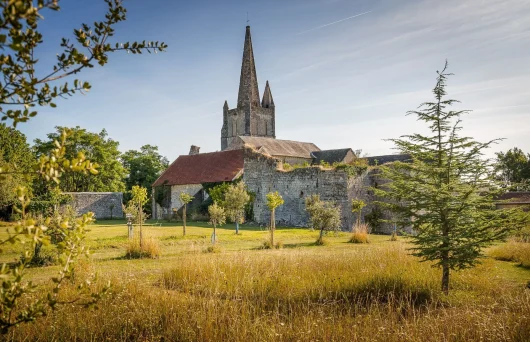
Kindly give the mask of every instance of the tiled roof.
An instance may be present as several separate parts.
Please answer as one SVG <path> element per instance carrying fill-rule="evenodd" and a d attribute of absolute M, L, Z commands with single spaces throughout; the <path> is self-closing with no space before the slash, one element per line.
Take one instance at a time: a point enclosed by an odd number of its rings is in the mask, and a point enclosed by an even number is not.
<path fill-rule="evenodd" d="M 311 143 L 277 139 L 273 138 L 245 136 L 239 136 L 244 145 L 250 146 L 259 152 L 268 154 L 272 156 L 276 156 L 295 157 L 311 159 L 311 152 L 320 150 L 315 144 Z M 242 148 L 237 143 L 227 149 Z"/>
<path fill-rule="evenodd" d="M 312 162 L 315 164 L 319 164 L 323 161 L 332 164 L 336 162 L 340 162 L 344 161 L 344 160 L 350 150 L 353 154 L 352 148 L 347 148 L 343 149 L 325 150 L 311 152 L 314 157 Z"/>
<path fill-rule="evenodd" d="M 244 149 L 209 153 L 204 153 L 193 155 L 180 155 L 159 178 L 154 182 L 153 186 L 172 185 L 199 184 L 209 182 L 213 182 L 232 181 L 242 171 L 244 164 Z"/>
<path fill-rule="evenodd" d="M 522 203 L 529 203 L 530 205 L 530 192 L 507 192 L 503 194 L 497 199 L 504 201 Z"/>
<path fill-rule="evenodd" d="M 370 166 L 380 165 L 396 161 L 405 162 L 410 160 L 410 156 L 405 154 L 397 154 L 393 155 L 385 155 L 381 156 L 365 157 L 365 158 Z"/>

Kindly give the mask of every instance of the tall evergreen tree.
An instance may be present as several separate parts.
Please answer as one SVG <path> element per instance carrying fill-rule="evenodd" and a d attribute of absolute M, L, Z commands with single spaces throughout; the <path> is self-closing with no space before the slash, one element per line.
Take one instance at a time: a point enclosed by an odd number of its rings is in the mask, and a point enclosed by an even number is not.
<path fill-rule="evenodd" d="M 401 153 L 410 155 L 411 163 L 396 162 L 389 166 L 381 166 L 382 177 L 390 181 L 375 191 L 377 195 L 387 199 L 386 205 L 399 214 L 401 224 L 412 226 L 416 233 L 412 238 L 415 246 L 412 250 L 414 255 L 419 257 L 424 261 L 432 261 L 433 265 L 442 269 L 442 290 L 447 294 L 449 290 L 450 270 L 457 270 L 475 266 L 478 262 L 484 247 L 503 237 L 514 222 L 510 211 L 495 211 L 494 198 L 498 191 L 493 175 L 493 167 L 489 160 L 483 158 L 484 151 L 497 140 L 482 143 L 459 135 L 461 128 L 461 116 L 469 112 L 465 110 L 453 111 L 448 108 L 459 101 L 446 98 L 446 80 L 449 75 L 446 61 L 445 67 L 438 74 L 435 88 L 433 90 L 435 101 L 423 103 L 418 110 L 408 112 L 427 124 L 431 133 L 427 135 L 418 134 L 406 135 L 398 139 L 391 139 Z"/>

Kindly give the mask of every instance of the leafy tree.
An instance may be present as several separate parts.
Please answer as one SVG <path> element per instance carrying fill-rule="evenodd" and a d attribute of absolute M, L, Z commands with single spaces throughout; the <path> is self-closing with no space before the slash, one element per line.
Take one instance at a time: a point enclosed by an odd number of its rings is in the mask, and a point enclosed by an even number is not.
<path fill-rule="evenodd" d="M 83 244 L 86 233 L 86 228 L 93 220 L 93 213 L 88 213 L 74 220 L 70 220 L 59 217 L 54 218 L 54 223 L 50 216 L 39 222 L 27 215 L 27 209 L 31 202 L 26 187 L 20 186 L 16 188 L 17 202 L 15 206 L 15 210 L 21 218 L 12 229 L 7 228 L 7 238 L 0 239 L 0 247 L 7 244 L 18 245 L 23 248 L 22 258 L 11 265 L 5 262 L 0 266 L 0 332 L 4 334 L 8 332 L 10 328 L 25 322 L 31 322 L 62 304 L 58 299 L 65 280 L 71 278 L 75 263 L 79 256 L 89 252 Z M 51 291 L 42 291 L 42 295 L 36 294 L 36 286 L 29 282 L 24 281 L 26 269 L 32 260 L 38 245 L 49 243 L 51 234 L 45 235 L 49 225 L 61 237 L 62 241 L 56 245 L 60 269 L 58 275 L 52 279 L 54 285 Z M 69 133 L 65 131 L 56 143 L 57 148 L 48 155 L 42 156 L 35 168 L 40 177 L 57 182 L 64 172 L 70 171 L 95 173 L 94 165 L 89 160 L 79 159 L 75 161 L 66 159 L 64 155 L 65 147 L 64 145 Z M 110 283 L 99 292 L 91 292 L 89 281 L 78 287 L 80 296 L 72 302 L 87 307 L 96 304 L 103 295 L 109 290 Z M 0 168 L 0 180 L 5 176 Z"/>
<path fill-rule="evenodd" d="M 495 170 L 497 174 L 497 179 L 502 182 L 503 187 L 509 190 L 513 191 L 530 190 L 530 154 L 526 154 L 520 149 L 516 147 L 505 152 L 500 152 L 496 153 L 497 160 L 496 161 Z"/>
<path fill-rule="evenodd" d="M 181 192 L 179 196 L 180 200 L 183 204 L 183 234 L 185 237 L 186 233 L 186 211 L 188 203 L 189 203 L 193 200 L 193 196 L 183 192 Z"/>
<path fill-rule="evenodd" d="M 138 150 L 130 150 L 122 154 L 120 158 L 123 166 L 127 171 L 127 175 L 125 179 L 125 185 L 127 190 L 132 189 L 132 186 L 137 185 L 144 187 L 148 189 L 148 193 L 152 193 L 152 185 L 163 171 L 167 168 L 169 163 L 166 157 L 161 156 L 158 152 L 158 147 L 150 145 L 144 145 Z M 152 205 L 152 198 L 150 197 L 144 208 L 147 213 L 150 213 Z"/>
<path fill-rule="evenodd" d="M 276 227 L 275 223 L 275 211 L 277 207 L 284 204 L 284 201 L 281 195 L 276 191 L 277 192 L 271 192 L 266 195 L 268 208 L 271 210 L 271 220 L 270 225 L 271 237 L 270 235 L 271 246 L 274 247 L 274 232 Z"/>
<path fill-rule="evenodd" d="M 484 143 L 476 142 L 472 138 L 459 136 L 461 116 L 469 111 L 453 111 L 448 108 L 458 101 L 446 98 L 446 81 L 448 76 L 446 63 L 444 69 L 438 73 L 436 84 L 433 90 L 435 101 L 421 104 L 419 110 L 409 112 L 428 125 L 431 133 L 427 135 L 415 134 L 392 140 L 400 152 L 411 156 L 411 163 L 396 162 L 389 166 L 385 165 L 381 166 L 382 178 L 391 181 L 374 190 L 377 195 L 387 199 L 386 206 L 398 213 L 402 224 L 410 224 L 416 233 L 411 237 L 414 244 L 413 255 L 420 257 L 424 261 L 432 261 L 434 266 L 442 268 L 442 277 L 441 288 L 447 294 L 449 290 L 450 270 L 457 270 L 475 266 L 484 248 L 505 235 L 513 222 L 514 218 L 509 211 L 496 211 L 493 200 L 497 192 L 493 179 L 492 166 L 490 162 L 482 158 L 483 153 L 495 140 Z"/>
<path fill-rule="evenodd" d="M 353 199 L 352 202 L 352 212 L 356 214 L 356 226 L 360 226 L 361 222 L 362 209 L 363 209 L 366 205 L 364 201 L 359 199 Z"/>
<path fill-rule="evenodd" d="M 140 250 L 143 246 L 143 237 L 142 233 L 143 219 L 144 214 L 143 211 L 143 206 L 147 201 L 148 196 L 147 193 L 147 189 L 139 186 L 133 186 L 131 190 L 132 197 L 131 201 L 134 205 L 138 211 L 138 219 L 140 231 Z"/>
<path fill-rule="evenodd" d="M 126 175 L 126 171 L 122 164 L 118 161 L 120 153 L 118 149 L 119 143 L 109 138 L 105 129 L 98 133 L 93 133 L 81 128 L 79 126 L 69 129 L 71 133 L 69 140 L 66 144 L 65 157 L 71 159 L 75 158 L 81 155 L 89 159 L 98 165 L 98 175 L 93 175 L 78 173 L 68 173 L 63 176 L 59 185 L 61 190 L 65 192 L 120 192 L 125 190 L 125 184 L 123 180 Z M 47 135 L 48 139 L 44 141 L 36 138 L 34 147 L 37 157 L 47 153 L 55 147 L 54 141 L 58 139 L 65 127 L 56 127 L 56 132 Z M 44 184 L 40 184 L 39 189 L 41 193 L 48 191 Z"/>
<path fill-rule="evenodd" d="M 0 58 L 0 65 L 3 75 L 3 81 L 0 90 L 0 111 L 3 120 L 11 119 L 15 127 L 20 122 L 25 122 L 37 114 L 34 106 L 45 106 L 56 107 L 56 100 L 87 91 L 91 88 L 90 84 L 76 79 L 70 85 L 66 82 L 54 86 L 59 80 L 78 73 L 87 68 L 92 68 L 96 63 L 103 67 L 108 61 L 109 54 L 118 51 L 126 51 L 135 54 L 143 51 L 152 52 L 163 51 L 167 46 L 163 43 L 153 42 L 111 43 L 115 25 L 126 19 L 126 11 L 120 0 L 105 0 L 108 6 L 108 11 L 104 21 L 95 22 L 93 26 L 82 24 L 79 29 L 74 29 L 74 41 L 66 38 L 62 39 L 60 45 L 62 52 L 57 53 L 57 62 L 50 71 L 42 70 L 39 63 L 40 58 L 35 57 L 39 47 L 43 42 L 43 36 L 37 28 L 43 17 L 41 13 L 45 10 L 59 10 L 59 0 L 28 0 L 10 1 L 2 0 L 0 4 L 0 44 L 2 51 Z"/>
<path fill-rule="evenodd" d="M 124 167 L 129 171 L 125 181 L 127 189 L 131 189 L 133 185 L 138 185 L 149 189 L 163 171 L 167 168 L 169 163 L 167 158 L 159 154 L 157 146 L 145 145 L 138 150 L 130 150 L 122 154 L 120 158 Z"/>
<path fill-rule="evenodd" d="M 14 189 L 19 186 L 30 186 L 33 178 L 34 165 L 36 161 L 27 142 L 25 135 L 13 128 L 9 127 L 4 124 L 0 124 L 0 167 L 6 171 L 5 176 L 0 183 L 0 211 L 4 211 L 12 206 L 16 203 L 16 196 Z"/>
<path fill-rule="evenodd" d="M 114 34 L 114 25 L 125 19 L 126 11 L 119 0 L 106 0 L 108 10 L 104 21 L 94 23 L 94 28 L 82 23 L 80 30 L 73 30 L 77 44 L 63 38 L 61 45 L 64 52 L 57 54 L 57 64 L 47 72 L 41 68 L 35 52 L 44 39 L 37 26 L 43 18 L 42 12 L 47 9 L 58 10 L 59 0 L 30 0 L 8 1 L 0 1 L 0 67 L 3 77 L 0 81 L 0 111 L 3 120 L 11 120 L 14 126 L 21 122 L 25 122 L 37 114 L 36 106 L 47 106 L 56 107 L 55 100 L 90 90 L 88 82 L 73 81 L 73 87 L 66 83 L 53 86 L 57 81 L 92 67 L 97 63 L 103 66 L 107 63 L 109 53 L 121 50 L 134 53 L 163 51 L 166 47 L 165 43 L 151 42 L 117 44 L 112 47 L 109 41 Z M 5 334 L 13 327 L 24 322 L 31 322 L 62 304 L 58 299 L 66 279 L 72 278 L 73 268 L 78 257 L 87 251 L 83 244 L 86 226 L 94 219 L 90 214 L 84 215 L 73 222 L 64 220 L 58 225 L 64 240 L 57 245 L 60 267 L 58 276 L 53 278 L 54 285 L 51 291 L 36 291 L 36 287 L 25 280 L 25 269 L 32 256 L 36 243 L 48 241 L 44 233 L 49 217 L 41 225 L 27 215 L 26 209 L 31 202 L 26 187 L 18 186 L 16 190 L 17 201 L 16 210 L 22 219 L 9 231 L 7 238 L 0 239 L 0 245 L 13 244 L 23 246 L 25 256 L 11 266 L 4 262 L 0 268 L 0 331 Z M 80 153 L 72 158 L 66 157 L 66 141 L 73 134 L 70 130 L 64 129 L 48 153 L 42 153 L 33 167 L 35 174 L 49 182 L 58 182 L 65 173 L 74 172 L 97 174 L 97 166 Z M 67 304 L 87 307 L 95 304 L 107 290 L 108 286 L 101 291 L 91 293 L 88 282 L 78 287 L 80 296 Z M 0 181 L 6 178 L 12 170 L 0 164 Z"/>
<path fill-rule="evenodd" d="M 222 183 L 217 185 L 213 187 L 208 190 L 208 193 L 213 202 L 214 202 L 222 206 L 224 206 L 225 196 L 226 193 L 233 183 L 228 182 L 224 182 Z"/>
<path fill-rule="evenodd" d="M 216 231 L 216 227 L 222 225 L 226 223 L 226 215 L 225 211 L 223 207 L 214 202 L 213 204 L 208 207 L 208 211 L 210 219 L 209 224 L 213 225 L 214 230 L 212 236 L 212 244 L 216 245 L 215 244 L 217 239 Z"/>
<path fill-rule="evenodd" d="M 224 206 L 230 219 L 236 223 L 236 234 L 239 234 L 239 224 L 244 222 L 245 214 L 244 216 L 245 211 L 244 210 L 246 205 L 250 200 L 250 196 L 246 190 L 246 186 L 244 182 L 240 182 L 236 184 L 231 184 L 225 194 Z"/>
<path fill-rule="evenodd" d="M 324 244 L 323 236 L 325 231 L 339 231 L 341 224 L 341 210 L 333 202 L 321 200 L 319 195 L 312 195 L 305 199 L 306 210 L 310 217 L 312 228 L 320 230 L 319 237 L 316 242 L 318 246 Z"/>

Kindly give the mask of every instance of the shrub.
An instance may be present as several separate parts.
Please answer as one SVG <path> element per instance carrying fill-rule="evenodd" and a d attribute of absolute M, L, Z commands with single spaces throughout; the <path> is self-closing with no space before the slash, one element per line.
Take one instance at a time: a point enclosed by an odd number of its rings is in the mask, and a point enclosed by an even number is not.
<path fill-rule="evenodd" d="M 359 224 L 354 226 L 353 232 L 351 237 L 349 241 L 351 243 L 369 243 L 369 226 L 366 224 Z"/>
<path fill-rule="evenodd" d="M 219 253 L 221 252 L 221 248 L 217 245 L 214 245 L 207 247 L 204 252 L 207 253 Z"/>
<path fill-rule="evenodd" d="M 397 234 L 394 230 L 391 235 L 390 241 L 395 241 L 399 240 L 397 238 Z"/>
<path fill-rule="evenodd" d="M 293 166 L 291 166 L 288 162 L 287 164 L 286 162 L 282 164 L 282 166 L 283 170 L 288 171 L 289 171 L 293 170 Z"/>
<path fill-rule="evenodd" d="M 375 206 L 371 211 L 365 215 L 365 222 L 377 232 L 382 226 L 384 217 L 382 216 L 384 215 L 382 210 L 379 206 Z"/>
<path fill-rule="evenodd" d="M 270 240 L 265 240 L 267 241 L 263 241 L 263 243 L 260 249 L 272 249 L 272 245 Z"/>
<path fill-rule="evenodd" d="M 52 250 L 44 248 L 40 249 L 39 247 L 39 252 L 35 253 L 29 262 L 28 266 L 32 267 L 36 267 L 49 266 L 56 265 L 58 260 L 57 261 L 58 252 Z M 25 255 L 21 255 L 20 260 L 25 263 Z"/>
<path fill-rule="evenodd" d="M 143 239 L 142 245 L 140 248 L 140 240 L 137 238 L 131 239 L 127 245 L 126 255 L 125 256 L 132 259 L 145 258 L 143 257 L 150 258 L 158 258 L 160 255 L 160 247 L 158 241 L 152 237 L 148 237 Z"/>
<path fill-rule="evenodd" d="M 282 249 L 283 247 L 283 242 L 279 241 L 273 245 L 272 245 L 270 240 L 265 240 L 260 248 L 261 249 Z"/>

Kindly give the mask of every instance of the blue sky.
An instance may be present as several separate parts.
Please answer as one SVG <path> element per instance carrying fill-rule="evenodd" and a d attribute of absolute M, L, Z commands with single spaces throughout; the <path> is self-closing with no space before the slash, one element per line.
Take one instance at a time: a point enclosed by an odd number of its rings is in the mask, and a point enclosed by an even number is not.
<path fill-rule="evenodd" d="M 57 103 L 59 107 L 41 109 L 38 116 L 19 127 L 30 139 L 43 138 L 57 126 L 80 126 L 96 133 L 105 127 L 110 137 L 120 142 L 120 150 L 137 149 L 146 144 L 156 145 L 170 160 L 187 153 L 191 144 L 201 146 L 201 152 L 219 151 L 224 99 L 232 109 L 236 103 L 247 10 L 249 14 L 260 90 L 264 91 L 265 81 L 269 80 L 276 106 L 276 138 L 313 142 L 322 149 L 351 147 L 373 156 L 392 153 L 392 143 L 382 140 L 424 130 L 423 126 L 405 112 L 416 108 L 420 103 L 431 99 L 436 73 L 448 58 L 453 75 L 448 84 L 449 95 L 461 101 L 454 109 L 473 109 L 464 119 L 464 133 L 481 141 L 506 137 L 492 152 L 517 146 L 530 153 L 530 0 L 332 0 L 206 1 L 129 0 L 124 2 L 128 10 L 128 20 L 116 27 L 115 41 L 144 40 L 165 41 L 169 46 L 167 52 L 151 55 L 113 54 L 107 67 L 90 69 L 79 75 L 80 79 L 89 81 L 94 88 L 85 96 L 81 95 Z M 106 8 L 103 1 L 63 1 L 60 13 L 46 12 L 41 26 L 45 41 L 37 56 L 45 68 L 59 50 L 60 36 L 71 36 L 71 29 L 103 17 Z"/>

